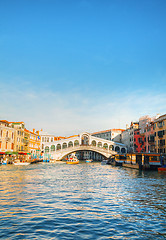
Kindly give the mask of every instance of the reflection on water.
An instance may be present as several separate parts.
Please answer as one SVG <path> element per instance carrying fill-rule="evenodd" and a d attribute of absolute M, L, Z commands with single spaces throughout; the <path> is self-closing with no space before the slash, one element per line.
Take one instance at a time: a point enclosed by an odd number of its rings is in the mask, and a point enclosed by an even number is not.
<path fill-rule="evenodd" d="M 0 167 L 0 233 L 1 239 L 111 239 L 166 239 L 165 226 L 166 219 L 165 204 L 166 194 L 165 190 L 166 182 L 166 175 L 160 174 L 156 172 L 144 172 L 136 170 L 114 167 L 97 163 L 83 163 L 76 165 L 71 165 L 57 163 L 53 164 L 40 164 L 25 166 L 15 166 L 9 165 Z"/>

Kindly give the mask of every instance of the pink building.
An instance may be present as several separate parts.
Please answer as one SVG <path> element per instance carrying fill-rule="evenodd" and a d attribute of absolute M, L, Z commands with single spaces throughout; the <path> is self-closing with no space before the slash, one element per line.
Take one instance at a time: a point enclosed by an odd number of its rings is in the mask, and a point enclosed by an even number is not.
<path fill-rule="evenodd" d="M 149 122 L 151 123 L 148 123 L 144 130 L 145 138 L 145 152 L 149 153 L 154 152 L 155 152 L 155 135 L 154 126 L 154 122 Z"/>

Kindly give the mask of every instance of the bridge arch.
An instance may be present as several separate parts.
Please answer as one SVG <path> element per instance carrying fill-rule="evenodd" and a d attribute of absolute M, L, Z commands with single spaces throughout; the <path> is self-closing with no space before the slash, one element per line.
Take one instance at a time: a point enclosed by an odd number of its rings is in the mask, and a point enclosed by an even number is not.
<path fill-rule="evenodd" d="M 118 143 L 104 139 L 99 138 L 91 135 L 91 134 L 84 132 L 79 135 L 68 138 L 55 141 L 50 143 L 46 142 L 43 144 L 43 148 L 45 153 L 50 153 L 53 159 L 57 159 L 58 160 L 64 154 L 68 154 L 67 152 L 79 151 L 83 150 L 84 151 L 92 151 L 100 154 L 104 156 L 109 157 L 112 152 L 114 152 L 114 154 L 121 153 L 126 153 L 127 149 L 125 145 L 120 143 Z"/>
<path fill-rule="evenodd" d="M 66 149 L 67 147 L 67 143 L 65 141 L 62 145 L 62 149 Z"/>
<path fill-rule="evenodd" d="M 121 148 L 121 153 L 126 153 L 126 149 L 125 148 Z"/>
<path fill-rule="evenodd" d="M 54 151 L 55 151 L 55 145 L 51 145 L 51 152 Z"/>
<path fill-rule="evenodd" d="M 70 141 L 69 140 L 68 147 L 73 147 L 73 143 L 74 142 Z"/>
<path fill-rule="evenodd" d="M 110 145 L 109 148 L 109 150 L 114 150 L 114 146 L 112 145 Z"/>
<path fill-rule="evenodd" d="M 45 153 L 49 153 L 49 149 L 50 150 L 48 145 L 47 147 L 46 145 L 45 149 Z"/>
<path fill-rule="evenodd" d="M 97 144 L 95 140 L 93 140 L 91 144 L 92 146 L 96 146 Z"/>
<path fill-rule="evenodd" d="M 83 133 L 81 136 L 81 145 L 90 145 L 90 135 L 87 133 Z"/>
<path fill-rule="evenodd" d="M 108 149 L 108 144 L 106 143 L 104 143 L 103 148 Z"/>
<path fill-rule="evenodd" d="M 121 147 L 117 146 L 115 147 L 115 151 L 119 153 L 120 152 L 120 148 Z"/>
<path fill-rule="evenodd" d="M 74 146 L 79 146 L 79 141 L 77 140 L 74 141 Z"/>
<path fill-rule="evenodd" d="M 61 148 L 61 144 L 57 144 L 56 149 L 56 150 L 60 150 Z"/>
<path fill-rule="evenodd" d="M 102 142 L 98 142 L 97 145 L 97 147 L 102 147 Z"/>

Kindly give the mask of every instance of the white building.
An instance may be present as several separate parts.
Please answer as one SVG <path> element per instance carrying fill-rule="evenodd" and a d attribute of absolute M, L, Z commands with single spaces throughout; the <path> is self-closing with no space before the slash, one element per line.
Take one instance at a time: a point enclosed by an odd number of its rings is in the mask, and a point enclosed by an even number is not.
<path fill-rule="evenodd" d="M 118 142 L 120 142 L 120 134 L 125 130 L 123 129 L 108 129 L 110 130 L 105 130 L 97 132 L 92 133 L 92 137 L 93 136 L 104 139 L 108 140 L 112 140 Z"/>

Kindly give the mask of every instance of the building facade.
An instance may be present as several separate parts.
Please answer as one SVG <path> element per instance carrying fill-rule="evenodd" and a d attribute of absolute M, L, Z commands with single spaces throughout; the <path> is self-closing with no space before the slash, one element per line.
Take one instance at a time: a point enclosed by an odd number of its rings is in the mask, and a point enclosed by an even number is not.
<path fill-rule="evenodd" d="M 134 152 L 138 153 L 145 152 L 145 134 L 143 133 L 141 133 L 141 129 L 135 129 L 134 132 Z"/>
<path fill-rule="evenodd" d="M 154 126 L 154 122 L 149 122 L 151 123 L 148 123 L 144 130 L 145 138 L 145 152 L 148 153 L 155 153 L 155 135 Z"/>
<path fill-rule="evenodd" d="M 125 129 L 121 134 L 121 142 L 126 145 L 127 149 L 127 152 L 129 152 L 130 148 L 130 129 L 127 125 L 126 131 Z"/>
<path fill-rule="evenodd" d="M 106 130 L 92 133 L 92 137 L 93 136 L 104 139 L 109 140 L 118 141 L 116 142 L 121 142 L 121 133 L 125 130 L 123 129 L 108 129 L 110 130 Z"/>
<path fill-rule="evenodd" d="M 0 152 L 13 152 L 14 150 L 14 136 L 15 132 L 13 128 L 11 127 L 9 122 L 5 120 L 0 120 Z"/>
<path fill-rule="evenodd" d="M 11 127 L 15 130 L 14 139 L 14 151 L 19 153 L 20 152 L 24 152 L 24 130 L 25 126 L 24 122 L 10 122 Z"/>
<path fill-rule="evenodd" d="M 166 153 L 166 114 L 164 115 L 163 115 L 158 118 L 154 121 L 154 130 L 155 134 L 154 132 L 155 140 L 155 151 L 158 153 Z"/>

